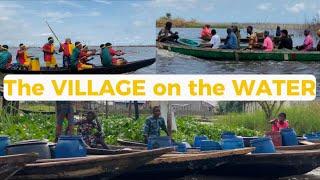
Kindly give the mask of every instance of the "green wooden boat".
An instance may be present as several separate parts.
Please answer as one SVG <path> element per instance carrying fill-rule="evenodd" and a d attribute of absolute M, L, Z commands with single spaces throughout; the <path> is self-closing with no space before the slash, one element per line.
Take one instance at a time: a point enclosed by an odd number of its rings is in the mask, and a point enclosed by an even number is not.
<path fill-rule="evenodd" d="M 181 38 L 177 40 L 179 41 L 178 42 L 183 45 L 191 47 L 199 47 L 200 45 L 200 43 L 189 39 Z"/>
<path fill-rule="evenodd" d="M 246 61 L 262 61 L 266 60 L 283 61 L 320 61 L 320 52 L 304 52 L 300 51 L 280 50 L 276 50 L 272 52 L 267 52 L 260 50 L 231 50 L 215 49 L 207 48 L 189 47 L 184 45 L 173 43 L 158 43 L 157 46 L 159 48 L 178 53 L 185 55 L 193 56 L 199 58 L 209 60 L 215 60 Z"/>

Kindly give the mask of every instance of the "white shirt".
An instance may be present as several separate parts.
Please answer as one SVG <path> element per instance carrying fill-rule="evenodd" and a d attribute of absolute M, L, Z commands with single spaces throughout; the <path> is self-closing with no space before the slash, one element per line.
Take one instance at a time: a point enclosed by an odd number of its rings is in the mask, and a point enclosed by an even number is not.
<path fill-rule="evenodd" d="M 217 35 L 212 36 L 210 43 L 211 44 L 213 45 L 212 48 L 217 49 L 220 47 L 221 41 L 220 37 L 216 34 Z"/>

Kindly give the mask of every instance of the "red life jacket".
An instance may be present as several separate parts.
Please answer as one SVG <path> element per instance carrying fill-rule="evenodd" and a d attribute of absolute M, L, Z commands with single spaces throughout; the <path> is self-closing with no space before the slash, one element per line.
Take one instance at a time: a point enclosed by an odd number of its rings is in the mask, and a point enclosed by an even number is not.
<path fill-rule="evenodd" d="M 51 52 L 52 53 L 48 53 L 44 52 L 44 61 L 47 62 L 51 62 L 54 57 L 53 53 L 55 49 L 53 44 L 50 44 L 48 43 L 43 46 L 43 51 Z"/>

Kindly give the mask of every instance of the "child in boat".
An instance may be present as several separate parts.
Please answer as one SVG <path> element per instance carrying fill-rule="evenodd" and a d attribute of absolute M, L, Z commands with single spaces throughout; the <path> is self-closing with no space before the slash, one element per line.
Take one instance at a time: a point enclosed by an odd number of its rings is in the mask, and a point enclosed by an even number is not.
<path fill-rule="evenodd" d="M 100 124 L 95 113 L 91 111 L 87 113 L 86 118 L 85 120 L 80 121 L 75 124 L 78 125 L 78 134 L 81 135 L 86 144 L 92 148 L 97 148 L 99 144 L 105 149 L 109 149 L 107 145 L 106 145 L 104 141 L 104 137 L 101 125 Z"/>
<path fill-rule="evenodd" d="M 269 122 L 272 124 L 272 131 L 274 132 L 278 132 L 282 130 L 280 129 L 284 129 L 289 128 L 289 123 L 287 119 L 286 118 L 286 113 L 281 113 L 278 115 L 278 119 L 274 119 Z"/>
<path fill-rule="evenodd" d="M 118 57 L 114 57 L 116 56 L 120 56 L 126 54 L 123 51 L 119 50 L 115 50 L 112 48 L 112 44 L 111 43 L 107 43 L 106 42 L 105 47 L 109 49 L 109 52 L 112 57 L 112 63 L 113 65 L 117 65 L 126 64 L 127 62 L 124 58 Z"/>
<path fill-rule="evenodd" d="M 30 67 L 30 60 L 29 58 L 33 56 L 28 56 L 27 49 L 27 47 L 23 44 L 21 43 L 19 46 L 19 50 L 17 50 L 17 52 L 16 59 L 19 64 L 24 68 L 28 69 L 29 71 Z"/>

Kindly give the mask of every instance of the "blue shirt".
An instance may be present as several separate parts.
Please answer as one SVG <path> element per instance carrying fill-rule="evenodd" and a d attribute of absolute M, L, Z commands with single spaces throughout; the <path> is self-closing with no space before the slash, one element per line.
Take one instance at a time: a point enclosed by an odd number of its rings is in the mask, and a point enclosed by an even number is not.
<path fill-rule="evenodd" d="M 236 49 L 238 48 L 238 44 L 237 35 L 236 37 L 235 33 L 232 32 L 229 36 L 228 34 L 227 42 L 220 48 L 225 49 Z"/>
<path fill-rule="evenodd" d="M 164 118 L 160 117 L 156 118 L 152 116 L 148 118 L 147 119 L 144 126 L 144 135 L 146 135 L 148 137 L 160 137 L 160 131 L 161 129 L 165 131 L 167 130 L 165 123 L 165 122 Z"/>
<path fill-rule="evenodd" d="M 6 51 L 1 51 L 0 54 L 0 67 L 1 69 L 5 69 L 6 67 L 6 66 L 12 58 L 12 56 L 10 52 Z"/>

